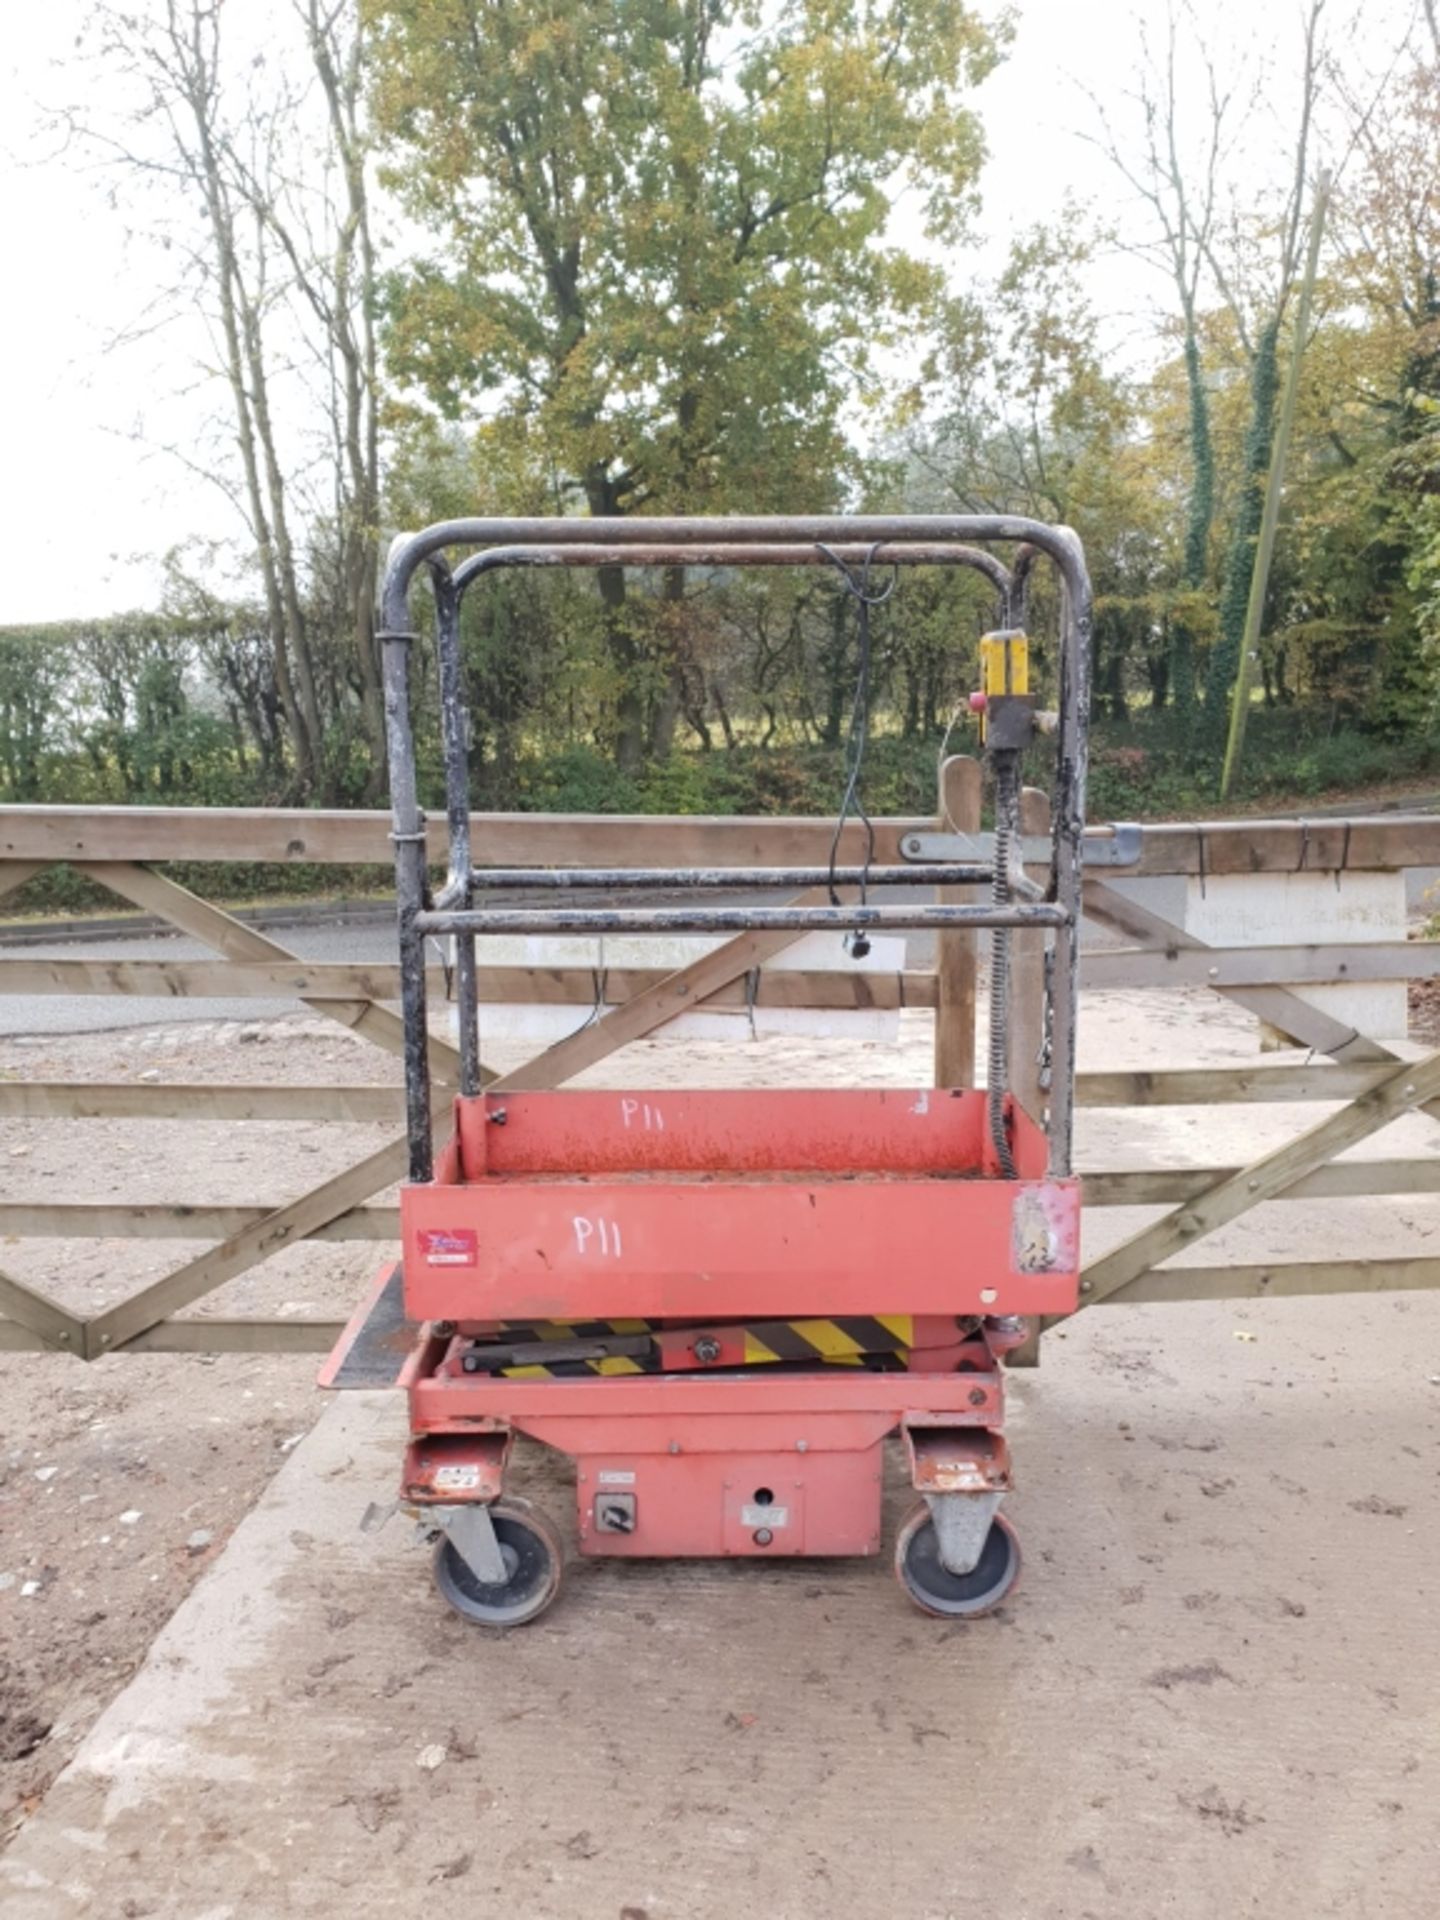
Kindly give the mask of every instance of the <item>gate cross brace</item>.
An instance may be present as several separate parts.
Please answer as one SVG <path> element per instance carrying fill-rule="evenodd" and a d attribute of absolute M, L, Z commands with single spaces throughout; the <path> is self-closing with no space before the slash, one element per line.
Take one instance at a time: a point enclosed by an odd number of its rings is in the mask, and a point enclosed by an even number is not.
<path fill-rule="evenodd" d="M 355 1165 L 249 1226 L 84 1325 L 85 1357 L 92 1358 L 121 1346 L 248 1269 L 278 1249 L 314 1232 L 404 1174 L 409 1143 L 403 1134 Z M 790 932 L 741 934 L 674 973 L 520 1067 L 490 1082 L 492 1091 L 556 1086 L 623 1046 L 660 1027 L 804 936 Z M 437 1089 L 431 1119 L 440 1119 L 453 1097 L 452 1087 Z"/>
<path fill-rule="evenodd" d="M 8 1317 L 38 1336 L 48 1346 L 81 1354 L 84 1347 L 84 1322 L 49 1296 L 6 1273 L 0 1271 L 0 1307 Z M 39 860 L 8 860 L 0 864 L 0 898 L 17 889 L 54 862 Z"/>
<path fill-rule="evenodd" d="M 1116 1294 L 1169 1257 L 1277 1195 L 1320 1166 L 1387 1125 L 1404 1112 L 1440 1097 L 1440 1053 L 1439 1049 L 1416 1063 L 1401 1062 L 1392 1074 L 1347 1105 L 1270 1154 L 1222 1180 L 1087 1265 L 1081 1279 L 1082 1305 L 1093 1305 Z"/>
<path fill-rule="evenodd" d="M 75 862 L 76 869 L 133 904 L 160 917 L 229 960 L 237 962 L 292 961 L 298 958 L 291 950 L 196 895 L 173 880 L 142 864 L 117 862 Z M 301 1003 L 355 1032 L 388 1052 L 404 1056 L 403 1022 L 393 1010 L 371 999 L 306 998 Z M 428 1047 L 432 1076 L 453 1087 L 459 1080 L 459 1052 L 447 1042 L 432 1033 Z"/>
<path fill-rule="evenodd" d="M 1397 1071 L 1346 1107 L 1270 1155 L 1213 1186 L 1087 1265 L 1081 1274 L 1081 1308 L 1111 1298 L 1179 1251 L 1283 1190 L 1411 1107 L 1419 1107 L 1440 1120 L 1440 1075 L 1425 1076 L 1438 1056 L 1410 1065 L 1382 1043 L 1356 1031 L 1282 987 L 1214 988 L 1311 1048 L 1348 1061 L 1396 1062 Z M 1090 918 L 1136 939 L 1142 947 L 1205 948 L 1209 943 L 1132 900 L 1103 881 L 1086 880 L 1085 911 Z M 1067 1316 L 1051 1316 L 1042 1323 L 1049 1327 Z"/>
<path fill-rule="evenodd" d="M 1362 1034 L 1280 986 L 1225 987 L 1217 985 L 1212 988 L 1306 1046 L 1347 1062 L 1399 1060 L 1399 1056 L 1380 1042 Z M 1108 884 L 1087 879 L 1084 897 L 1085 916 L 1134 938 L 1145 948 L 1203 950 L 1211 944 L 1133 901 Z"/>

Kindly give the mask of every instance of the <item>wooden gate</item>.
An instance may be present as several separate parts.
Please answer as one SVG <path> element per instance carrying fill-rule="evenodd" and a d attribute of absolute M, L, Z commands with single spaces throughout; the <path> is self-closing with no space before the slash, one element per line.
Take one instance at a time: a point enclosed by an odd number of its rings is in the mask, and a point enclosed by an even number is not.
<path fill-rule="evenodd" d="M 1169 1259 L 1258 1205 L 1274 1200 L 1440 1192 L 1440 1157 L 1337 1162 L 1337 1155 L 1413 1108 L 1440 1120 L 1440 1052 L 1415 1060 L 1303 998 L 1306 984 L 1425 979 L 1440 973 L 1440 944 L 1400 940 L 1218 947 L 1134 900 L 1102 868 L 1087 876 L 1086 915 L 1129 943 L 1082 957 L 1082 986 L 1203 986 L 1236 1002 L 1310 1051 L 1307 1063 L 1080 1074 L 1079 1104 L 1092 1107 L 1311 1101 L 1343 1104 L 1307 1132 L 1247 1166 L 1087 1171 L 1087 1206 L 1165 1206 L 1167 1212 L 1086 1267 L 1082 1304 L 1428 1287 L 1440 1284 L 1440 1258 L 1168 1267 Z M 215 1241 L 202 1254 L 88 1319 L 32 1286 L 0 1271 L 0 1350 L 61 1350 L 89 1360 L 110 1352 L 325 1351 L 341 1323 L 323 1319 L 218 1317 L 186 1311 L 275 1252 L 305 1238 L 395 1241 L 395 1209 L 368 1203 L 405 1172 L 402 1090 L 383 1085 L 296 1086 L 0 1082 L 0 1114 L 49 1122 L 101 1117 L 396 1122 L 386 1145 L 279 1207 L 11 1202 L 0 1205 L 0 1233 L 61 1239 L 124 1233 Z M 0 958 L 0 992 L 291 998 L 394 1055 L 402 1051 L 396 967 L 313 964 L 160 872 L 162 862 L 385 864 L 389 817 L 378 813 L 21 807 L 0 810 L 0 894 L 59 861 L 212 950 L 213 961 Z M 968 1084 L 975 1075 L 976 936 L 941 935 L 934 968 L 879 975 L 767 969 L 797 934 L 741 935 L 677 970 L 635 968 L 607 973 L 608 1011 L 492 1084 L 528 1088 L 555 1087 L 693 1008 L 733 1005 L 935 1009 L 937 1083 Z M 485 860 L 508 865 L 821 865 L 828 859 L 833 822 L 820 819 L 479 815 L 473 833 Z M 1160 825 L 1144 827 L 1133 877 L 1382 872 L 1440 865 L 1440 818 L 1394 815 L 1362 819 Z M 591 968 L 520 966 L 482 969 L 482 999 L 590 1004 L 596 991 Z M 938 826 L 970 831 L 979 825 L 979 766 L 961 757 L 942 769 Z M 876 861 L 897 861 L 906 837 L 938 827 L 927 818 L 877 821 Z M 438 1036 L 430 1042 L 438 1112 L 448 1106 L 459 1073 L 457 1052 Z M 1043 962 L 1032 936 L 1017 937 L 1015 1006 L 1026 1007 L 1025 975 Z M 1044 796 L 1026 795 L 1025 830 L 1043 830 Z M 863 853 L 854 829 L 840 855 L 857 862 Z"/>

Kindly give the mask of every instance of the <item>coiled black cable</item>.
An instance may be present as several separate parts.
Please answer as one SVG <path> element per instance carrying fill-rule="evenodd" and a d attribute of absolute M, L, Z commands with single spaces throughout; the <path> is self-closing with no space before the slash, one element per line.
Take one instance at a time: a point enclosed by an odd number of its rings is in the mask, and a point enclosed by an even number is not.
<path fill-rule="evenodd" d="M 846 750 L 847 776 L 831 845 L 828 866 L 828 892 L 831 906 L 840 906 L 835 876 L 844 828 L 852 811 L 865 828 L 866 842 L 860 885 L 860 904 L 867 904 L 868 876 L 875 849 L 875 830 L 859 796 L 859 786 L 868 740 L 872 657 L 869 611 L 889 600 L 898 580 L 898 568 L 881 591 L 872 591 L 870 584 L 872 566 L 880 543 L 875 543 L 867 551 L 858 576 L 830 547 L 817 542 L 817 550 L 836 568 L 857 605 L 858 671 Z M 858 927 L 848 938 L 848 949 L 854 959 L 862 959 L 870 950 L 870 940 Z"/>

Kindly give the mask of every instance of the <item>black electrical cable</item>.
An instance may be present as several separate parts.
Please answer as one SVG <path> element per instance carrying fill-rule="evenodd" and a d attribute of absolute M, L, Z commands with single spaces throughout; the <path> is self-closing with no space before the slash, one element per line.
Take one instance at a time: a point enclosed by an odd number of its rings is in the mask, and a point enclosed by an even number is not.
<path fill-rule="evenodd" d="M 898 567 L 881 591 L 871 592 L 870 575 L 879 542 L 868 548 L 858 577 L 842 559 L 826 545 L 816 542 L 817 550 L 836 568 L 857 605 L 858 672 L 846 749 L 847 776 L 830 850 L 828 890 L 831 906 L 840 906 L 835 877 L 844 828 L 852 810 L 866 830 L 866 845 L 860 884 L 860 904 L 867 902 L 869 869 L 874 859 L 875 830 L 859 796 L 859 784 L 868 743 L 871 661 L 870 609 L 886 603 L 898 582 Z M 870 941 L 858 928 L 849 936 L 849 950 L 853 958 L 862 959 L 870 950 Z"/>

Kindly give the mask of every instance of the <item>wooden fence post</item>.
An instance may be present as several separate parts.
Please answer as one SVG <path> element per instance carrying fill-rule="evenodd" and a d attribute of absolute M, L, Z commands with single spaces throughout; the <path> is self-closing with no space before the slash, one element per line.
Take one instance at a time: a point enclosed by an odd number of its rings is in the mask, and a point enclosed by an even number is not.
<path fill-rule="evenodd" d="M 934 945 L 937 988 L 934 1040 L 934 1081 L 941 1088 L 971 1088 L 975 1082 L 976 1029 L 977 943 L 973 931 L 939 932 Z M 942 832 L 978 833 L 981 823 L 981 765 L 971 756 L 951 756 L 944 761 L 939 769 L 937 827 Z M 963 904 L 976 898 L 976 888 L 937 888 L 937 899 L 943 904 Z"/>

